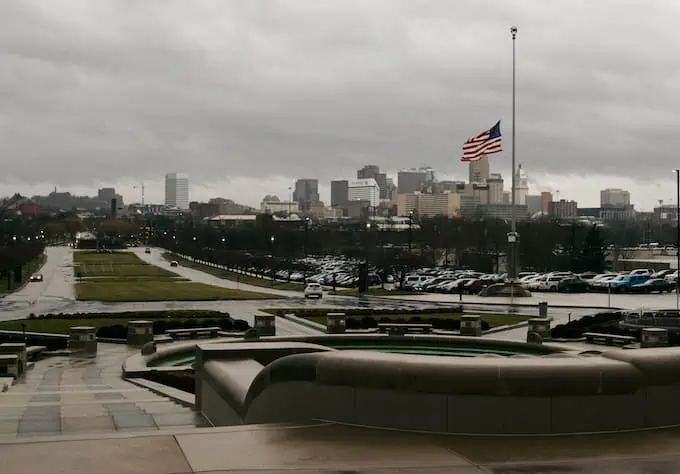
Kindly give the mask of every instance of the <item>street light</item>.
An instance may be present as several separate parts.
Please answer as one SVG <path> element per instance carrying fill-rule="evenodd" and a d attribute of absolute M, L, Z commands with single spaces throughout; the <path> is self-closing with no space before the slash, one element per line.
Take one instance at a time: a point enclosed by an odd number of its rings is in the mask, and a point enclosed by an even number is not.
<path fill-rule="evenodd" d="M 305 259 L 308 255 L 308 233 L 311 220 L 309 217 L 306 217 L 304 223 L 304 253 Z"/>

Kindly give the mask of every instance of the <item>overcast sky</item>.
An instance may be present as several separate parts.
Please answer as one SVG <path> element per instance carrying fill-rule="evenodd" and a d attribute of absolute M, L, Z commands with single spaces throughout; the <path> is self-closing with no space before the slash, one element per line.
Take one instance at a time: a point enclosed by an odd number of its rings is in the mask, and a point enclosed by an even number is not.
<path fill-rule="evenodd" d="M 221 196 L 254 205 L 271 192 L 284 198 L 295 177 L 318 177 L 326 192 L 331 178 L 351 177 L 362 164 L 373 163 L 392 173 L 403 167 L 430 165 L 444 178 L 464 178 L 468 170 L 459 162 L 462 141 L 501 120 L 505 152 L 493 156 L 492 168 L 510 178 L 512 44 L 508 27 L 517 23 L 517 158 L 532 178 L 534 191 L 560 189 L 560 197 L 574 199 L 583 205 L 597 205 L 601 187 L 628 187 L 637 206 L 651 207 L 659 198 L 668 202 L 675 193 L 674 168 L 680 166 L 680 63 L 678 59 L 680 3 L 672 1 L 578 0 L 476 0 L 472 2 L 433 0 L 1 0 L 0 11 L 0 194 L 46 192 L 54 188 L 92 194 L 100 186 L 115 185 L 128 202 L 140 198 L 133 184 L 147 182 L 147 200 L 162 201 L 163 173 L 182 171 L 190 175 L 192 200 Z"/>

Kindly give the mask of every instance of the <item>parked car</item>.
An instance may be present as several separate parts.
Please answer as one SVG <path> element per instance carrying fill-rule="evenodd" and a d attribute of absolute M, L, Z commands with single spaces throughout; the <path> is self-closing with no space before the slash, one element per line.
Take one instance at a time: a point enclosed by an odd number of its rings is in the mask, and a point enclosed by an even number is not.
<path fill-rule="evenodd" d="M 642 283 L 636 284 L 631 286 L 631 291 L 638 293 L 655 293 L 672 292 L 675 288 L 675 283 L 667 281 L 663 278 L 653 278 L 655 279 L 650 279 Z"/>
<path fill-rule="evenodd" d="M 558 282 L 557 292 L 574 293 L 581 293 L 586 292 L 590 289 L 590 284 L 586 281 L 582 279 L 578 278 L 568 278 Z"/>
<path fill-rule="evenodd" d="M 42 274 L 40 273 L 36 273 L 31 276 L 29 280 L 33 282 L 42 282 L 43 280 L 44 279 Z"/>
<path fill-rule="evenodd" d="M 179 265 L 177 261 L 171 261 L 170 266 L 173 267 L 178 267 Z"/>
<path fill-rule="evenodd" d="M 310 283 L 305 286 L 304 293 L 305 298 L 313 298 L 311 297 L 321 298 L 323 295 L 322 286 L 318 283 Z"/>
<path fill-rule="evenodd" d="M 649 279 L 649 273 L 644 273 L 632 274 L 628 275 L 620 275 L 615 278 L 609 282 L 614 292 L 625 292 L 630 291 L 633 286 L 643 283 Z"/>

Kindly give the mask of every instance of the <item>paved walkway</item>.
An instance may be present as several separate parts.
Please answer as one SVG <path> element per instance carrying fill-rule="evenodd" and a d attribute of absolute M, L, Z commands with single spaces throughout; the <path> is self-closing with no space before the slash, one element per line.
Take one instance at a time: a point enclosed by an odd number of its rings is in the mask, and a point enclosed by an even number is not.
<path fill-rule="evenodd" d="M 23 379 L 0 396 L 0 439 L 20 437 L 125 431 L 156 430 L 166 427 L 192 427 L 203 424 L 193 411 L 121 379 L 121 363 L 132 351 L 124 345 L 99 344 L 99 352 L 96 358 L 53 357 L 37 362 L 34 368 L 29 370 Z"/>
<path fill-rule="evenodd" d="M 675 430 L 604 435 L 537 438 L 468 438 L 387 431 L 335 425 L 300 426 L 262 425 L 183 430 L 178 428 L 154 432 L 95 434 L 90 436 L 33 438 L 9 441 L 0 439 L 0 456 L 3 474 L 50 472 L 93 474 L 190 474 L 285 474 L 292 472 L 310 474 L 482 474 L 540 473 L 545 474 L 667 474 L 677 474 L 680 470 L 680 433 Z"/>

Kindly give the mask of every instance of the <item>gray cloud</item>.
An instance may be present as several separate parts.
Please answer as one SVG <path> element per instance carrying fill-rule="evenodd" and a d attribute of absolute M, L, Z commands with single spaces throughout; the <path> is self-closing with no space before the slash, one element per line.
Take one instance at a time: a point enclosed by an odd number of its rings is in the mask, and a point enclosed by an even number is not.
<path fill-rule="evenodd" d="M 640 2 L 555 0 L 550 2 L 490 0 L 463 2 L 392 0 L 220 0 L 70 1 L 6 0 L 0 6 L 0 162 L 6 179 L 74 185 L 129 176 L 152 180 L 170 170 L 188 171 L 195 182 L 210 182 L 224 177 L 313 176 L 326 180 L 371 161 L 389 169 L 425 164 L 458 172 L 461 141 L 502 118 L 506 138 L 510 130 L 511 44 L 508 27 L 518 23 L 517 151 L 520 162 L 537 174 L 615 174 L 645 181 L 677 165 L 680 94 L 676 93 L 680 70 L 674 58 L 679 8 L 671 1 Z M 510 161 L 507 150 L 498 160 Z"/>

